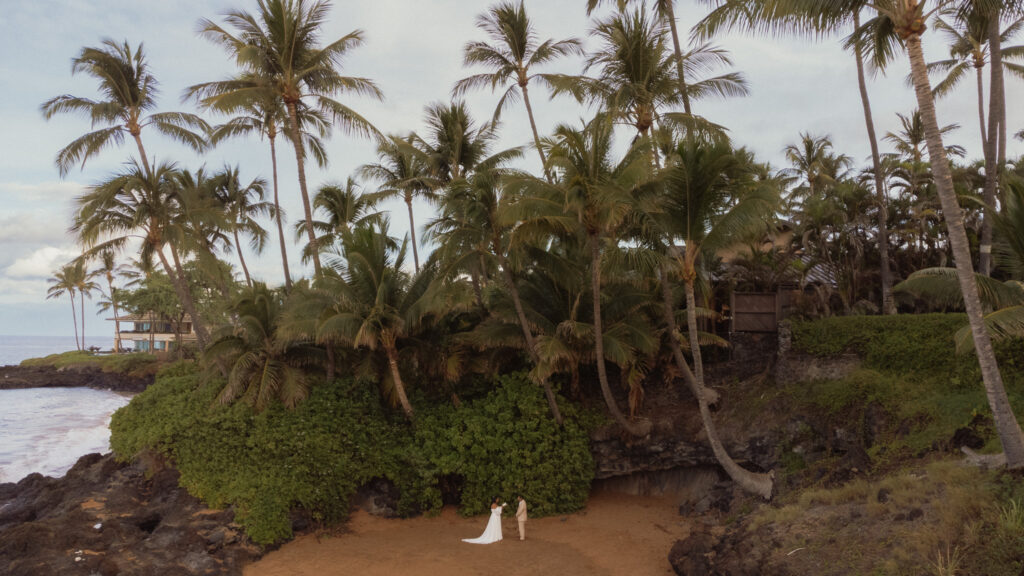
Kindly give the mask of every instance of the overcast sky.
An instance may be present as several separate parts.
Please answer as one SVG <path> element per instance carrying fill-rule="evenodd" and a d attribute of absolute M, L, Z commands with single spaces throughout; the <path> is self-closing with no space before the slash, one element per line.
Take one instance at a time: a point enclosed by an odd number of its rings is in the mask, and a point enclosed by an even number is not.
<path fill-rule="evenodd" d="M 143 44 L 153 73 L 160 82 L 159 109 L 195 111 L 192 104 L 179 102 L 187 85 L 227 77 L 233 66 L 220 49 L 196 36 L 197 21 L 202 17 L 218 20 L 227 9 L 255 10 L 255 3 L 238 0 L 42 0 L 6 4 L 0 15 L 0 121 L 4 135 L 0 143 L 0 334 L 71 334 L 68 299 L 46 301 L 47 277 L 80 251 L 67 231 L 76 194 L 113 172 L 135 151 L 134 145 L 108 150 L 61 181 L 53 162 L 57 150 L 90 129 L 87 120 L 67 115 L 44 121 L 38 105 L 59 93 L 95 98 L 95 84 L 88 76 L 70 76 L 70 60 L 84 46 L 95 46 L 104 38 Z M 715 41 L 732 52 L 735 68 L 746 75 L 752 95 L 744 99 L 696 102 L 695 112 L 729 128 L 736 143 L 750 148 L 777 167 L 784 166 L 781 150 L 803 131 L 830 135 L 837 149 L 863 162 L 869 152 L 852 59 L 833 37 L 820 42 L 741 37 L 733 35 Z M 471 73 L 461 67 L 463 44 L 483 37 L 474 27 L 474 17 L 492 4 L 491 0 L 336 0 L 323 38 L 332 40 L 360 27 L 367 41 L 345 63 L 345 74 L 372 78 L 387 96 L 383 102 L 352 100 L 345 101 L 386 133 L 419 130 L 425 104 L 448 99 L 453 82 Z M 200 157 L 152 133 L 142 135 L 152 160 L 172 160 L 189 169 L 240 164 L 243 178 L 270 177 L 269 149 L 264 141 L 255 140 L 228 144 Z M 582 0 L 525 0 L 540 38 L 586 37 L 590 27 Z M 869 86 L 879 134 L 896 129 L 896 112 L 908 113 L 915 107 L 913 93 L 903 82 L 908 70 L 903 57 L 886 75 L 873 79 Z M 311 191 L 324 182 L 342 180 L 357 166 L 374 160 L 373 145 L 336 132 L 328 144 L 331 165 L 326 171 L 307 166 Z M 974 87 L 966 83 L 957 94 L 938 103 L 939 123 L 961 123 L 954 137 L 974 159 L 981 156 Z M 568 100 L 549 101 L 539 88 L 532 92 L 539 131 L 544 134 L 559 122 L 577 122 L 588 112 Z M 293 153 L 282 144 L 278 152 L 282 202 L 292 220 L 301 214 Z M 513 106 L 503 118 L 500 147 L 518 146 L 532 141 L 524 109 Z M 246 254 L 252 274 L 271 283 L 281 283 L 276 243 L 260 257 Z M 1008 79 L 1009 125 L 1012 134 L 1021 128 L 1019 81 Z M 676 0 L 680 27 L 685 31 L 705 14 L 705 9 L 688 0 Z M 478 120 L 490 117 L 498 96 L 480 92 L 466 99 Z M 87 308 L 87 332 L 90 337 L 112 333 L 111 324 Z M 393 204 L 392 232 L 399 236 L 409 229 L 403 204 Z M 925 42 L 929 61 L 947 57 L 939 37 L 929 35 Z M 568 60 L 547 71 L 578 72 L 578 60 Z M 417 225 L 431 217 L 430 206 L 416 205 Z M 1022 153 L 1019 141 L 1009 148 L 1012 156 Z M 290 261 L 296 263 L 298 248 L 292 245 Z M 523 165 L 536 170 L 530 153 Z"/>

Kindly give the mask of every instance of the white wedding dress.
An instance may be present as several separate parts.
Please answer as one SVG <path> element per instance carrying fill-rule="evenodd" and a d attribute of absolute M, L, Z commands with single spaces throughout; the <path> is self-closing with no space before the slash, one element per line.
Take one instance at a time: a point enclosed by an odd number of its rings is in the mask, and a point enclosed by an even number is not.
<path fill-rule="evenodd" d="M 489 544 L 503 540 L 502 532 L 501 519 L 502 512 L 505 505 L 501 505 L 491 509 L 491 513 L 488 522 L 484 531 L 480 537 L 471 539 L 463 539 L 464 542 L 475 544 Z"/>

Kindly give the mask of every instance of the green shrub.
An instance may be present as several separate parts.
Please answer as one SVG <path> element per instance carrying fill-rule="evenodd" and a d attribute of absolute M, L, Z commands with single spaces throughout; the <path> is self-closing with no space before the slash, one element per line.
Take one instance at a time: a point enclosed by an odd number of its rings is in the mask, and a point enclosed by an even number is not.
<path fill-rule="evenodd" d="M 216 405 L 217 385 L 200 386 L 192 368 L 180 365 L 168 368 L 154 384 L 113 416 L 111 446 L 120 459 L 128 459 L 148 449 L 169 457 L 181 473 L 181 485 L 213 507 L 235 506 L 236 518 L 255 542 L 267 544 L 291 537 L 290 510 L 295 507 L 310 511 L 315 519 L 330 522 L 344 517 L 356 488 L 374 478 L 387 478 L 400 489 L 399 513 L 437 510 L 441 504 L 440 481 L 450 475 L 464 479 L 463 514 L 485 511 L 490 495 L 524 493 L 538 514 L 568 512 L 583 506 L 593 471 L 585 429 L 576 421 L 572 407 L 562 402 L 567 418 L 563 431 L 554 429 L 542 391 L 520 375 L 501 378 L 489 394 L 458 409 L 448 406 L 420 407 L 414 428 L 379 405 L 377 391 L 341 380 L 316 386 L 309 398 L 294 411 L 275 405 L 258 414 L 241 402 L 227 407 Z"/>
<path fill-rule="evenodd" d="M 157 357 L 151 354 L 136 353 L 116 354 L 97 354 L 86 351 L 72 351 L 24 360 L 19 364 L 24 367 L 49 367 L 60 368 L 83 367 L 93 367 L 98 368 L 104 372 L 119 373 L 131 375 L 142 375 L 149 374 L 158 361 Z"/>

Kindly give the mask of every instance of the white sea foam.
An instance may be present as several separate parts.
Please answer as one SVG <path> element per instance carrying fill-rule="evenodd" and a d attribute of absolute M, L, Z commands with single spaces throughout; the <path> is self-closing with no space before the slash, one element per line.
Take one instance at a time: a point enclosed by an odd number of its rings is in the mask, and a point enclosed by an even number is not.
<path fill-rule="evenodd" d="M 0 482 L 15 482 L 34 471 L 50 476 L 62 476 L 83 454 L 109 451 L 109 424 L 112 413 L 129 401 L 129 397 L 120 393 L 82 388 L 34 388 L 17 390 L 0 390 Z"/>

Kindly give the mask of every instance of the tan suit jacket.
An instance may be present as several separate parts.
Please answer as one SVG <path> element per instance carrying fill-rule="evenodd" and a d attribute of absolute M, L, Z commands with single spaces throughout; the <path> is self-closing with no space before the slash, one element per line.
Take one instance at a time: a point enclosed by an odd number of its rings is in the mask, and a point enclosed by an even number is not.
<path fill-rule="evenodd" d="M 528 518 L 527 513 L 527 505 L 525 500 L 520 500 L 518 506 L 516 514 L 517 521 L 521 522 L 525 522 Z"/>

